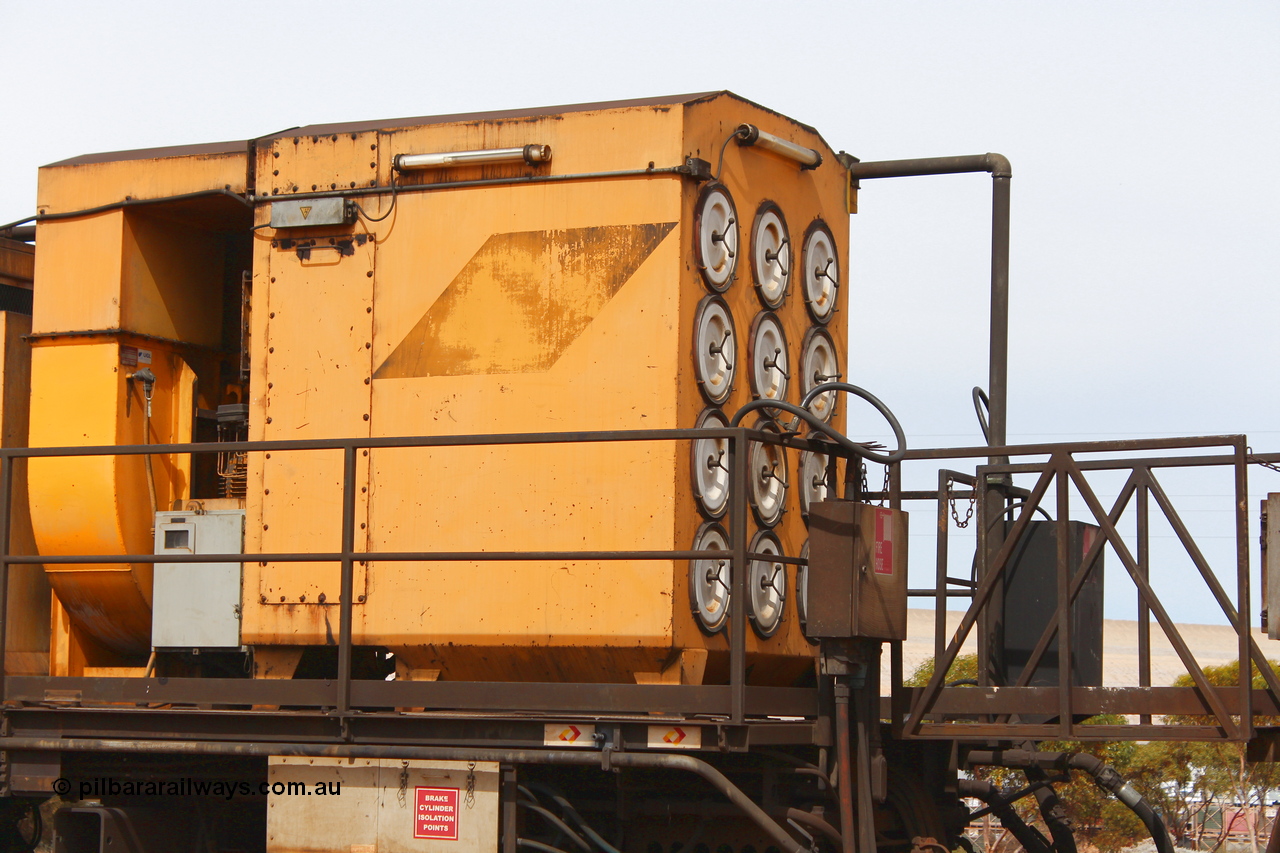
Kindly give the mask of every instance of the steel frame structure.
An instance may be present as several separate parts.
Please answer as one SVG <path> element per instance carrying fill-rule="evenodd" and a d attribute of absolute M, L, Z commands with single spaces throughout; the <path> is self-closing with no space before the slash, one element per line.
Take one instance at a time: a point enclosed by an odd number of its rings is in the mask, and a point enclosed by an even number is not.
<path fill-rule="evenodd" d="M 726 439 L 730 477 L 729 531 L 732 595 L 744 601 L 748 552 L 747 458 L 750 442 L 766 442 L 847 459 L 845 497 L 902 501 L 936 500 L 939 516 L 936 587 L 910 591 L 942 605 L 948 597 L 973 596 L 956 637 L 943 649 L 938 631 L 934 677 L 924 689 L 904 686 L 901 644 L 889 644 L 893 691 L 880 704 L 896 738 L 1022 741 L 1036 738 L 1249 740 L 1255 714 L 1280 715 L 1280 684 L 1250 634 L 1247 464 L 1272 457 L 1252 457 L 1242 436 L 911 450 L 891 471 L 889 492 L 862 492 L 859 460 L 827 441 L 732 427 L 706 430 L 662 430 L 53 448 L 0 448 L 0 619 L 5 615 L 8 568 L 20 564 L 279 562 L 339 562 L 342 570 L 337 678 L 276 681 L 228 678 L 129 678 L 6 676 L 1 684 L 5 721 L 0 747 L 18 748 L 25 739 L 77 736 L 149 737 L 170 740 L 259 740 L 283 743 L 491 743 L 534 748 L 542 719 L 593 718 L 614 726 L 615 748 L 640 744 L 639 727 L 652 719 L 697 720 L 718 733 L 706 748 L 740 750 L 762 744 L 832 744 L 832 703 L 825 688 L 749 687 L 746 675 L 746 615 L 730 615 L 730 677 L 727 686 L 368 681 L 351 678 L 353 573 L 357 561 L 604 560 L 679 560 L 726 556 L 718 551 L 371 552 L 354 549 L 356 459 L 360 452 L 384 448 Z M 341 548 L 327 552 L 196 555 L 10 555 L 8 518 L 16 464 L 33 457 L 266 452 L 275 450 L 339 450 L 344 454 Z M 942 678 L 987 605 L 1019 537 L 1042 500 L 1055 488 L 1059 508 L 1065 510 L 1074 485 L 1102 533 L 1074 576 L 1060 548 L 1057 572 L 1057 617 L 1045 630 L 1019 684 L 945 688 Z M 1112 547 L 1140 593 L 1140 684 L 1129 688 L 1071 687 L 1065 665 L 1056 688 L 1025 685 L 1055 634 L 1070 646 L 1069 608 L 1104 545 Z M 1239 638 L 1240 660 L 1259 663 L 1267 687 L 1213 688 L 1149 583 L 1148 517 L 1152 503 L 1163 512 Z M 1225 465 L 1235 470 L 1236 588 L 1234 603 L 1210 567 L 1156 476 L 1157 469 Z M 946 576 L 946 506 L 952 481 L 970 485 L 979 511 L 979 554 L 985 553 L 989 493 L 1025 499 L 1020 512 L 976 586 Z M 1195 681 L 1190 688 L 1150 686 L 1150 625 L 1153 615 Z M 903 492 L 901 466 L 975 458 L 1015 460 L 978 466 L 973 476 L 942 468 L 937 492 Z M 1085 476 L 1090 471 L 1128 471 L 1128 478 L 1110 511 L 1103 506 Z M 1114 525 L 1136 495 L 1139 543 L 1135 555 Z M 1081 725 L 1080 718 L 1102 712 L 1140 715 L 1137 726 Z M 1228 454 L 1076 458 L 1082 455 L 1225 449 Z M 1207 717 L 1204 725 L 1152 724 L 1152 716 L 1177 714 Z M 1007 485 L 1011 474 L 1036 474 L 1037 482 L 1029 492 Z M 1056 722 L 1023 723 L 1018 715 L 1056 716 Z M 419 714 L 395 710 L 408 707 L 429 709 Z M 5 649 L 0 625 L 0 661 Z"/>

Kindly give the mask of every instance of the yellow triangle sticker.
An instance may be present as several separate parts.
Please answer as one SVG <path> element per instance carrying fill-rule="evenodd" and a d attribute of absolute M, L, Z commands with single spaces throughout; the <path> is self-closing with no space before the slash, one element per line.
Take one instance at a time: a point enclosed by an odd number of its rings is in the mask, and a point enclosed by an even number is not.
<path fill-rule="evenodd" d="M 304 220 L 308 218 L 312 208 L 311 206 L 302 206 L 300 210 L 304 219 Z"/>

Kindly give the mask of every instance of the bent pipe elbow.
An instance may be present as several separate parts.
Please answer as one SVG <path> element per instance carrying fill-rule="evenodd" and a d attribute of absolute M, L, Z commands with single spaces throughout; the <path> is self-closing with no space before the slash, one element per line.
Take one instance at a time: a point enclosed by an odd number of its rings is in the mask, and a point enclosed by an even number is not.
<path fill-rule="evenodd" d="M 991 152 L 984 154 L 960 156 L 861 162 L 851 164 L 849 171 L 853 180 L 985 172 L 990 173 L 994 179 L 1010 179 L 1012 175 L 1011 163 L 1008 158 L 998 153 Z"/>

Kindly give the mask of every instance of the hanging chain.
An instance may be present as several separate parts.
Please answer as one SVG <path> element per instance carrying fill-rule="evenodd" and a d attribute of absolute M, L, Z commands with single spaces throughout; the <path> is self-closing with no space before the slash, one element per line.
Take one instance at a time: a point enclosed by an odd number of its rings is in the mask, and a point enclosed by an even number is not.
<path fill-rule="evenodd" d="M 886 506 L 889 498 L 891 487 L 891 481 L 890 466 L 886 465 L 884 468 L 884 476 L 880 500 L 876 504 L 881 507 Z"/>
<path fill-rule="evenodd" d="M 860 496 L 863 501 L 868 500 L 869 488 L 867 473 L 867 467 L 865 461 L 860 461 Z"/>
<path fill-rule="evenodd" d="M 974 513 L 976 502 L 976 488 L 971 494 L 968 504 L 966 513 L 963 519 L 960 519 L 956 503 L 956 498 L 952 489 L 952 480 L 948 479 L 946 489 L 952 518 L 958 528 L 963 529 L 969 525 Z"/>
<path fill-rule="evenodd" d="M 475 772 L 476 762 L 472 761 L 468 763 L 468 775 L 466 779 L 466 786 L 464 798 L 464 803 L 467 809 L 473 809 L 475 800 L 475 785 L 476 781 Z"/>
<path fill-rule="evenodd" d="M 399 780 L 399 786 L 397 794 L 398 805 L 404 809 L 407 805 L 406 799 L 409 776 L 409 761 L 402 761 L 402 767 Z"/>
<path fill-rule="evenodd" d="M 1279 465 L 1265 461 L 1253 455 L 1252 447 L 1250 446 L 1246 448 L 1246 453 L 1248 462 L 1261 465 L 1264 467 L 1277 472 L 1280 472 L 1280 465 Z"/>

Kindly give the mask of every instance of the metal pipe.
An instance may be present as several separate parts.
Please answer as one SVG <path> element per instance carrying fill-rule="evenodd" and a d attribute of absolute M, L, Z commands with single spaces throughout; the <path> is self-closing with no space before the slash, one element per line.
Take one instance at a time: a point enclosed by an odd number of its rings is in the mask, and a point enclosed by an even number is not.
<path fill-rule="evenodd" d="M 731 695 L 731 723 L 742 724 L 745 720 L 746 647 L 748 550 L 747 512 L 750 445 L 743 433 L 730 439 L 728 447 L 730 516 L 731 561 L 730 596 L 729 602 L 730 638 L 729 660 Z"/>
<path fill-rule="evenodd" d="M 982 172 L 991 173 L 993 180 L 991 254 L 991 282 L 988 395 L 990 400 L 988 445 L 1003 446 L 1006 440 L 1007 406 L 1008 312 L 1010 200 L 1011 164 L 1002 154 L 988 153 L 979 155 L 852 163 L 849 176 L 854 180 Z M 999 464 L 993 456 L 991 464 Z"/>
<path fill-rule="evenodd" d="M 40 213 L 34 218 L 37 223 L 57 221 L 77 218 L 129 207 L 142 206 L 178 202 L 209 197 L 224 196 L 250 207 L 251 203 L 245 196 L 227 189 L 212 189 L 156 198 L 140 199 L 128 197 L 123 200 L 89 208 L 57 213 Z"/>
<path fill-rule="evenodd" d="M 10 239 L 22 242 L 35 242 L 36 228 L 34 225 L 27 226 L 21 225 L 16 225 L 11 227 L 0 229 L 0 237 L 4 237 Z"/>
<path fill-rule="evenodd" d="M 354 550 L 356 457 L 355 447 L 347 447 L 344 452 L 342 523 L 341 533 L 343 554 L 341 565 L 340 596 L 340 624 L 338 658 L 338 699 L 337 708 L 339 715 L 347 715 L 350 711 L 351 671 L 352 647 L 353 589 L 354 562 L 352 554 Z"/>
<path fill-rule="evenodd" d="M 543 144 L 530 144 L 521 147 L 413 154 L 397 154 L 393 161 L 395 170 L 401 171 L 474 165 L 522 162 L 528 165 L 534 165 L 551 162 L 551 146 Z"/>
<path fill-rule="evenodd" d="M 6 674 L 7 636 L 8 621 L 7 615 L 10 564 L 8 559 L 11 541 L 10 511 L 16 460 L 4 458 L 0 460 L 0 682 L 4 680 L 2 676 Z M 0 683 L 0 702 L 5 699 L 4 685 Z"/>
<path fill-rule="evenodd" d="M 600 752 L 409 746 L 384 746 L 360 744 L 335 744 L 331 745 L 193 741 L 167 742 L 116 739 L 0 737 L 0 750 L 17 750 L 91 752 L 129 752 L 192 755 L 220 755 L 258 757 L 281 756 L 483 761 L 511 764 L 602 766 L 606 761 L 614 767 L 680 770 L 700 776 L 740 809 L 788 853 L 809 853 L 806 849 L 722 773 L 705 761 L 692 756 L 644 753 L 610 752 L 605 759 Z"/>
<path fill-rule="evenodd" d="M 403 185 L 398 183 L 394 189 L 397 194 L 428 191 L 529 184 L 554 183 L 572 181 L 659 176 L 664 175 L 696 177 L 701 179 L 702 173 L 697 166 L 688 164 L 679 166 L 578 173 L 559 175 L 528 175 L 505 178 L 482 179 Z M 248 196 L 252 204 L 264 204 L 285 199 L 300 199 L 341 197 L 345 198 L 385 194 L 393 192 L 390 184 L 322 192 L 262 194 Z"/>
<path fill-rule="evenodd" d="M 744 123 L 735 130 L 734 139 L 740 147 L 756 147 L 766 150 L 797 163 L 803 169 L 813 169 L 821 165 L 823 159 L 819 151 L 803 146 L 762 130 L 752 124 Z"/>
<path fill-rule="evenodd" d="M 850 717 L 849 713 L 850 689 L 846 681 L 837 678 L 834 685 L 834 698 L 836 713 L 838 780 L 837 792 L 840 814 L 840 830 L 842 838 L 842 853 L 855 853 L 854 795 L 851 762 Z"/>

